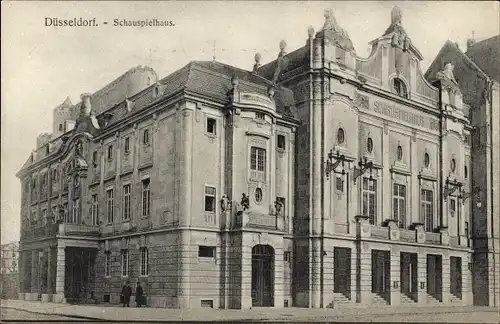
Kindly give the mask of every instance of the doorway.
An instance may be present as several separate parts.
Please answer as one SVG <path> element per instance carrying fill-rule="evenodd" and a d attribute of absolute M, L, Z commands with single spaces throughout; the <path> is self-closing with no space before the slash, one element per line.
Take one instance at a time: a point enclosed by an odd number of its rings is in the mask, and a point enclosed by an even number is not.
<path fill-rule="evenodd" d="M 390 251 L 372 250 L 372 292 L 378 295 L 388 302 L 390 295 Z"/>
<path fill-rule="evenodd" d="M 342 248 L 334 247 L 334 293 L 342 293 L 347 299 L 351 298 L 351 248 Z"/>
<path fill-rule="evenodd" d="M 442 300 L 442 255 L 437 255 L 427 254 L 427 294 L 433 297 L 437 300 L 441 302 Z"/>
<path fill-rule="evenodd" d="M 274 249 L 268 245 L 255 245 L 252 250 L 252 306 L 257 307 L 274 307 Z"/>
<path fill-rule="evenodd" d="M 400 257 L 400 281 L 401 283 L 400 292 L 415 301 L 417 301 L 418 284 L 418 280 L 417 259 L 418 257 L 416 253 L 409 253 L 401 252 Z"/>

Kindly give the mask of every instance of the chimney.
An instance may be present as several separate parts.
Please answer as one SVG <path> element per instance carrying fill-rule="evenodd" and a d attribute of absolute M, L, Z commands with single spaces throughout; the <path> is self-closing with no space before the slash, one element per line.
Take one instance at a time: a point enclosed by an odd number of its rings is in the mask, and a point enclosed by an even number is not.
<path fill-rule="evenodd" d="M 467 52 L 476 42 L 474 35 L 475 33 L 473 30 L 472 33 L 472 37 L 467 39 Z"/>

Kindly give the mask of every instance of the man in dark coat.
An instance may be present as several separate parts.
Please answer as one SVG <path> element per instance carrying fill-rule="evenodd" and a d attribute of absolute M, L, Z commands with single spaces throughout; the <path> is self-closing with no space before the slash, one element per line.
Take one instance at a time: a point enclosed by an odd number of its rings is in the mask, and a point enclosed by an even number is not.
<path fill-rule="evenodd" d="M 123 307 L 127 306 L 128 308 L 130 303 L 130 298 L 132 294 L 132 290 L 130 286 L 130 282 L 128 281 L 127 281 L 125 286 L 123 286 L 122 290 L 121 295 L 123 299 Z"/>
<path fill-rule="evenodd" d="M 136 303 L 137 307 L 142 307 L 143 303 L 143 289 L 139 282 L 137 282 L 136 293 Z"/>

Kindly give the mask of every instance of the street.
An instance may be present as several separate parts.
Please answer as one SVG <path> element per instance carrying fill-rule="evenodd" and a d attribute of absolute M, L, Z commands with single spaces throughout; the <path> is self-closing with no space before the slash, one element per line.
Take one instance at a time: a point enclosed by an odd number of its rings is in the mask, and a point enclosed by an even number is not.
<path fill-rule="evenodd" d="M 50 315 L 35 313 L 13 309 L 3 308 L 2 306 L 1 311 L 1 315 L 0 319 L 2 322 L 7 321 L 24 321 L 22 320 L 31 321 L 43 321 L 45 320 L 53 322 L 54 321 L 78 321 L 80 320 L 75 318 L 62 316 Z"/>

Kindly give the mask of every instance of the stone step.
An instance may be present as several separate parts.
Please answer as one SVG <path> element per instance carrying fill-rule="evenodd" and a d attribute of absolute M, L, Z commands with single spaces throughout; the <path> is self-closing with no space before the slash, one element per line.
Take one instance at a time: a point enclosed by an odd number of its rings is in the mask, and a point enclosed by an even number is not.
<path fill-rule="evenodd" d="M 342 293 L 334 293 L 334 302 L 338 304 L 351 303 L 353 302 Z"/>
<path fill-rule="evenodd" d="M 453 303 L 460 303 L 462 300 L 459 296 L 452 294 L 450 294 L 450 302 Z"/>
<path fill-rule="evenodd" d="M 440 303 L 440 301 L 433 296 L 429 294 L 427 294 L 427 303 L 431 303 L 429 304 L 436 303 Z"/>
<path fill-rule="evenodd" d="M 409 296 L 403 293 L 401 293 L 401 303 L 404 304 L 408 304 L 415 303 L 415 301 Z"/>
<path fill-rule="evenodd" d="M 387 305 L 388 303 L 382 296 L 376 293 L 372 293 L 372 304 Z"/>

